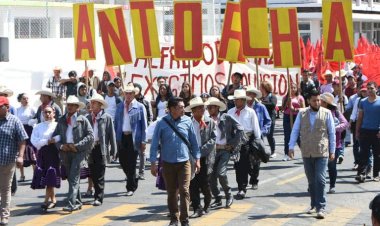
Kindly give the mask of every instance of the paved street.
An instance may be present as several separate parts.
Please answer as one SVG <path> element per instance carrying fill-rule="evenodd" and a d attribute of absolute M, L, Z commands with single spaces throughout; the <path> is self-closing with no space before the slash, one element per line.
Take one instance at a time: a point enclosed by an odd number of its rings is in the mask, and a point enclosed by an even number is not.
<path fill-rule="evenodd" d="M 371 225 L 370 212 L 368 205 L 370 201 L 380 189 L 380 183 L 371 181 L 358 185 L 354 179 L 355 172 L 351 170 L 353 164 L 352 147 L 347 147 L 344 163 L 338 166 L 338 176 L 335 194 L 328 195 L 327 217 L 323 220 L 316 220 L 315 215 L 309 215 L 305 213 L 310 201 L 307 192 L 306 180 L 299 151 L 296 152 L 296 161 L 282 162 L 283 152 L 282 120 L 278 120 L 276 133 L 277 151 L 277 158 L 261 167 L 259 189 L 255 191 L 249 189 L 245 200 L 239 201 L 235 200 L 232 208 L 215 210 L 204 216 L 190 221 L 191 225 L 207 226 L 212 225 L 332 225 Z M 58 203 L 57 208 L 44 214 L 40 209 L 43 198 L 44 190 L 30 190 L 30 185 L 32 174 L 32 168 L 26 168 L 26 182 L 19 184 L 19 188 L 12 201 L 12 217 L 9 225 L 28 225 L 32 226 L 53 225 L 148 225 L 160 226 L 168 224 L 165 192 L 157 190 L 155 186 L 155 180 L 150 174 L 149 165 L 146 169 L 146 180 L 139 182 L 139 188 L 133 197 L 125 197 L 125 176 L 119 166 L 115 164 L 109 166 L 106 171 L 106 183 L 104 204 L 98 208 L 88 205 L 83 206 L 82 210 L 69 214 L 62 212 L 63 202 L 67 189 L 67 182 L 63 181 L 63 187 L 57 190 Z M 236 185 L 234 171 L 230 163 L 229 178 L 236 194 Z M 87 186 L 86 181 L 81 182 L 81 191 L 85 193 Z"/>

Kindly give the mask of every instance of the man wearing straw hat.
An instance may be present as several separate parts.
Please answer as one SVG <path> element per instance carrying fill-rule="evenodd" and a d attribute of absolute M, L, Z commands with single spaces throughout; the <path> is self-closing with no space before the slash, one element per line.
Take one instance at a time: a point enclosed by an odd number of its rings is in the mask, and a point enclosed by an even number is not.
<path fill-rule="evenodd" d="M 61 75 L 62 70 L 60 67 L 56 66 L 53 70 L 54 75 L 49 79 L 46 85 L 46 88 L 49 88 L 55 96 L 54 98 L 54 102 L 61 108 L 61 111 L 64 111 L 63 107 L 63 103 L 65 99 L 66 87 L 65 85 L 61 84 Z"/>
<path fill-rule="evenodd" d="M 214 121 L 203 113 L 205 113 L 205 106 L 203 101 L 201 97 L 196 97 L 191 99 L 189 105 L 185 108 L 185 112 L 192 112 L 192 121 L 198 145 L 201 152 L 201 156 L 200 160 L 201 168 L 199 173 L 191 180 L 190 185 L 190 197 L 192 205 L 194 212 L 189 218 L 195 218 L 200 217 L 204 214 L 208 213 L 210 205 L 212 198 L 210 186 L 209 181 L 209 177 L 212 172 L 215 159 L 215 154 L 216 130 Z M 204 198 L 204 204 L 203 209 L 200 203 L 200 191 L 202 191 Z"/>
<path fill-rule="evenodd" d="M 59 135 L 61 140 L 55 144 L 60 151 L 60 155 L 65 171 L 69 185 L 69 188 L 67 200 L 67 206 L 63 208 L 63 211 L 72 212 L 81 209 L 82 206 L 80 192 L 80 170 L 81 164 L 88 152 L 92 149 L 94 142 L 94 137 L 92 128 L 90 123 L 85 116 L 77 114 L 79 110 L 85 107 L 85 104 L 80 101 L 76 96 L 71 95 L 67 99 L 67 113 L 58 120 L 57 126 L 53 134 L 53 137 Z"/>
<path fill-rule="evenodd" d="M 106 164 L 110 162 L 110 153 L 116 153 L 116 139 L 113 121 L 112 117 L 103 110 L 107 108 L 107 104 L 103 97 L 100 94 L 94 93 L 94 95 L 89 99 L 91 106 L 92 113 L 87 115 L 87 118 L 91 125 L 93 129 L 94 135 L 94 148 L 91 150 L 88 161 L 91 172 L 91 176 L 95 189 L 93 206 L 100 206 L 103 202 L 104 192 L 105 178 L 104 180 L 105 174 Z"/>
<path fill-rule="evenodd" d="M 233 117 L 244 127 L 244 131 L 245 135 L 251 139 L 254 138 L 261 138 L 261 133 L 260 128 L 257 116 L 254 110 L 246 105 L 247 104 L 247 100 L 251 100 L 252 98 L 246 95 L 246 91 L 242 89 L 234 90 L 234 95 L 228 97 L 228 99 L 234 101 L 235 107 L 229 110 L 228 114 Z M 249 175 L 251 165 L 249 155 L 251 151 L 250 149 L 249 140 L 242 147 L 240 153 L 240 157 L 239 161 L 235 163 L 236 178 L 238 185 L 238 192 L 236 196 L 237 199 L 244 199 L 247 191 L 248 179 L 248 173 Z"/>
<path fill-rule="evenodd" d="M 333 74 L 330 70 L 326 70 L 324 74 L 323 75 L 324 79 L 326 80 L 326 84 L 321 85 L 320 88 L 320 93 L 322 94 L 326 92 L 333 93 L 333 91 L 334 91 L 332 86 L 333 78 Z"/>
<path fill-rule="evenodd" d="M 222 206 L 222 198 L 220 195 L 220 191 L 218 187 L 218 178 L 226 198 L 226 208 L 229 208 L 233 204 L 233 199 L 227 176 L 228 164 L 231 154 L 238 152 L 240 152 L 241 145 L 247 141 L 243 126 L 235 119 L 231 116 L 223 112 L 227 109 L 226 105 L 217 98 L 213 97 L 210 97 L 205 104 L 211 117 L 214 121 L 216 125 L 216 152 L 215 161 L 210 179 L 210 184 L 212 193 L 215 199 L 210 207 L 214 208 Z"/>
<path fill-rule="evenodd" d="M 146 147 L 146 133 L 147 123 L 146 116 L 147 114 L 144 105 L 135 100 L 135 88 L 132 83 L 124 88 L 124 101 L 118 104 L 116 111 L 115 122 L 116 137 L 119 149 L 118 151 L 120 164 L 127 177 L 127 185 L 126 183 L 127 196 L 132 196 L 138 187 L 138 180 L 136 177 L 136 168 L 138 152 L 141 151 L 145 151 Z"/>
<path fill-rule="evenodd" d="M 222 90 L 222 94 L 226 99 L 228 96 L 233 94 L 235 90 L 239 89 L 243 89 L 243 85 L 241 83 L 243 76 L 241 73 L 237 72 L 235 72 L 232 76 L 232 84 L 227 87 L 227 86 Z M 234 107 L 234 102 L 231 100 L 229 100 L 227 104 L 227 108 L 230 109 Z"/>
<path fill-rule="evenodd" d="M 271 120 L 270 116 L 266 108 L 263 104 L 259 102 L 259 100 L 262 96 L 262 95 L 261 91 L 257 90 L 253 85 L 249 85 L 246 90 L 247 96 L 251 97 L 251 100 L 247 100 L 247 106 L 253 109 L 254 109 L 258 119 L 262 137 L 263 140 L 267 133 L 269 133 L 271 126 L 272 121 Z M 258 184 L 259 180 L 258 180 L 260 168 L 260 163 L 261 163 L 260 159 L 256 158 L 250 160 L 252 160 L 252 170 L 250 173 L 251 176 L 250 181 L 253 190 L 257 190 L 258 188 Z"/>
<path fill-rule="evenodd" d="M 310 105 L 308 108 L 301 109 L 296 118 L 291 134 L 289 145 L 289 157 L 293 158 L 294 154 L 294 148 L 298 138 L 300 137 L 302 143 L 301 148 L 305 172 L 308 182 L 309 193 L 311 200 L 310 208 L 308 212 L 310 214 L 315 211 L 317 212 L 317 219 L 324 219 L 325 215 L 326 199 L 325 184 L 326 186 L 326 176 L 328 160 L 333 161 L 335 157 L 335 145 L 336 145 L 334 120 L 331 111 L 325 108 L 321 107 L 321 100 L 319 92 L 317 90 L 313 90 L 310 94 L 308 101 Z"/>
<path fill-rule="evenodd" d="M 41 104 L 38 109 L 34 120 L 29 122 L 29 124 L 33 124 L 38 123 L 45 121 L 43 114 L 42 114 L 44 109 L 48 106 L 52 107 L 54 109 L 55 113 L 55 120 L 58 121 L 58 119 L 62 116 L 62 112 L 60 107 L 55 103 L 53 99 L 56 97 L 52 92 L 46 89 L 44 89 L 39 91 L 34 95 L 40 95 L 40 98 Z M 37 121 L 37 122 L 35 121 L 36 119 Z"/>

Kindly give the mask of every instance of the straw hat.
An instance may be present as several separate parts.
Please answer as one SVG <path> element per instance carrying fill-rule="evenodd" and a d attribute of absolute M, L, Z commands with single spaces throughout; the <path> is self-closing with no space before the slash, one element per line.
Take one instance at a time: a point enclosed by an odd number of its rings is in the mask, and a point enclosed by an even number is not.
<path fill-rule="evenodd" d="M 348 71 L 341 69 L 340 71 L 340 75 L 341 77 L 345 76 L 348 72 Z M 337 77 L 339 78 L 339 71 L 337 71 L 335 72 Z"/>
<path fill-rule="evenodd" d="M 226 110 L 227 109 L 226 104 L 225 104 L 217 98 L 213 97 L 210 97 L 205 103 L 206 106 L 212 105 L 213 106 L 217 106 L 219 107 L 219 111 L 222 112 Z"/>
<path fill-rule="evenodd" d="M 133 92 L 136 93 L 136 90 L 133 84 L 131 84 L 133 83 L 129 84 L 125 87 L 124 92 L 128 92 L 127 93 Z"/>
<path fill-rule="evenodd" d="M 57 96 L 48 89 L 44 89 L 39 91 L 34 95 L 45 95 L 49 96 L 53 98 L 57 98 L 55 97 Z"/>
<path fill-rule="evenodd" d="M 232 95 L 228 96 L 228 99 L 231 100 L 241 99 L 252 100 L 252 98 L 246 95 L 246 91 L 242 89 L 239 89 L 234 91 L 234 95 Z"/>
<path fill-rule="evenodd" d="M 323 77 L 327 75 L 331 75 L 332 77 L 333 73 L 331 70 L 327 69 L 323 75 Z"/>
<path fill-rule="evenodd" d="M 320 96 L 321 100 L 322 100 L 328 104 L 332 105 L 333 106 L 337 106 L 334 102 L 334 96 L 330 93 L 327 92 L 320 95 L 322 96 Z"/>
<path fill-rule="evenodd" d="M 256 93 L 254 94 L 256 94 L 256 98 L 260 99 L 262 96 L 262 95 L 261 91 L 257 90 L 253 85 L 251 85 L 247 87 L 246 92 Z"/>
<path fill-rule="evenodd" d="M 104 109 L 108 107 L 108 105 L 106 101 L 104 100 L 103 96 L 95 92 L 90 99 L 87 100 L 90 101 L 95 101 L 101 103 L 102 107 L 100 108 Z"/>
<path fill-rule="evenodd" d="M 0 94 L 7 95 L 7 97 L 9 97 L 13 96 L 13 91 L 8 88 L 7 87 L 2 85 L 1 87 L 0 85 Z"/>
<path fill-rule="evenodd" d="M 205 106 L 205 104 L 202 99 L 201 97 L 196 97 L 190 100 L 190 102 L 189 107 L 188 105 L 185 109 L 185 112 L 190 112 L 193 110 L 191 109 L 199 106 Z"/>
<path fill-rule="evenodd" d="M 62 68 L 58 66 L 55 66 L 53 69 L 53 71 L 60 71 L 61 73 L 62 69 Z"/>
<path fill-rule="evenodd" d="M 70 104 L 74 104 L 79 106 L 79 109 L 85 108 L 85 104 L 79 100 L 76 96 L 72 95 L 70 95 L 67 99 L 66 103 L 67 105 Z"/>

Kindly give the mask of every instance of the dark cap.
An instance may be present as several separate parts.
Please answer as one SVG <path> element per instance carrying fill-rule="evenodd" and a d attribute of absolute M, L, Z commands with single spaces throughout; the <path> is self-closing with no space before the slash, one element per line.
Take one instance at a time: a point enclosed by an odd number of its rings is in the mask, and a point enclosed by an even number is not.
<path fill-rule="evenodd" d="M 372 214 L 379 222 L 380 218 L 380 194 L 376 195 L 374 199 L 370 202 L 369 206 L 370 207 L 368 208 L 372 210 Z"/>

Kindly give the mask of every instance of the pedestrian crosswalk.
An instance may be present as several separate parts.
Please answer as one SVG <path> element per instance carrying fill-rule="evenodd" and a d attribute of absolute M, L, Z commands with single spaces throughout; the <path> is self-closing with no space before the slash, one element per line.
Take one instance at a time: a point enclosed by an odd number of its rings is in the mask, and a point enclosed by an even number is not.
<path fill-rule="evenodd" d="M 325 220 L 317 220 L 314 215 L 306 214 L 307 204 L 303 203 L 286 203 L 273 198 L 267 201 L 269 205 L 249 200 L 235 201 L 231 208 L 222 208 L 217 210 L 213 210 L 200 218 L 190 220 L 191 225 L 200 226 L 242 225 L 263 226 L 288 225 L 346 225 L 362 212 L 360 209 L 353 207 L 334 207 L 329 211 Z M 82 209 L 69 214 L 58 209 L 45 213 L 35 214 L 31 214 L 25 222 L 17 224 L 22 226 L 67 225 L 90 226 L 113 225 L 128 225 L 163 226 L 168 224 L 167 209 L 165 205 L 157 206 L 150 206 L 146 204 L 132 203 L 112 203 L 110 207 L 104 205 L 100 207 L 94 207 L 90 205 L 84 205 Z M 12 209 L 13 213 L 13 217 L 21 216 L 31 209 L 16 207 Z M 265 209 L 259 206 L 265 206 Z M 362 225 L 367 222 L 363 222 Z"/>

